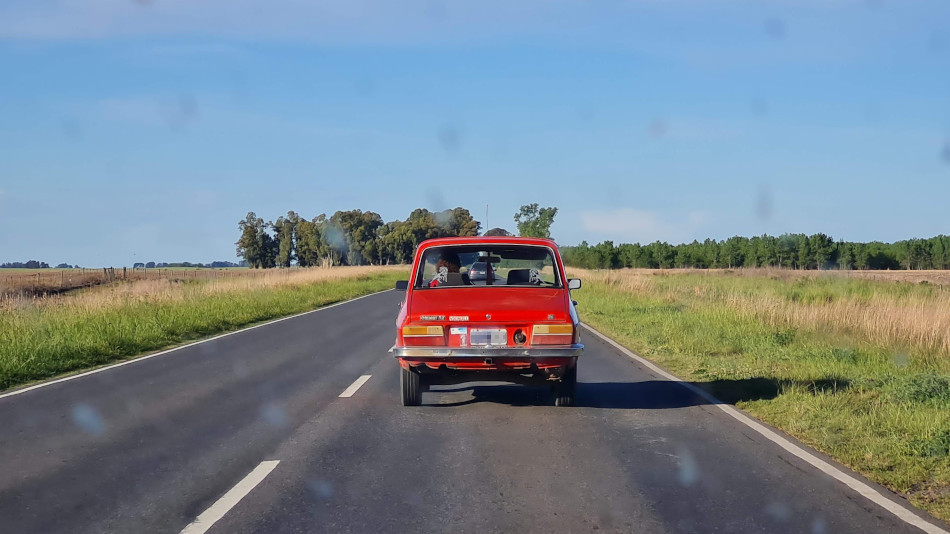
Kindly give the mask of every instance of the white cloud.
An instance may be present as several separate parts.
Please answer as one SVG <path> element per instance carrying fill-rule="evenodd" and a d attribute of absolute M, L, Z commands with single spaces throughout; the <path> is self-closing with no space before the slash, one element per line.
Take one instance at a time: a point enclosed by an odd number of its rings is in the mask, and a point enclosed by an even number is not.
<path fill-rule="evenodd" d="M 685 217 L 672 221 L 663 220 L 656 212 L 624 208 L 609 211 L 583 212 L 581 216 L 583 226 L 586 233 L 591 236 L 591 241 L 598 242 L 607 239 L 617 242 L 634 242 L 647 243 L 659 240 L 674 243 L 686 242 L 696 238 L 700 229 L 709 225 L 713 218 L 707 212 L 695 211 L 688 213 Z"/>

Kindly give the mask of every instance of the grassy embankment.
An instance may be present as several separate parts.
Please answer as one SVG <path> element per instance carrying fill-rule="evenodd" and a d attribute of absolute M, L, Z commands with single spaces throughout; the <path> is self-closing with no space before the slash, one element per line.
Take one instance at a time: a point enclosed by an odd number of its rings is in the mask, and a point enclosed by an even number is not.
<path fill-rule="evenodd" d="M 307 269 L 273 270 L 244 277 L 215 280 L 145 280 L 123 282 L 42 299 L 6 300 L 0 307 L 0 390 L 29 382 L 91 367 L 258 322 L 309 310 L 325 305 L 393 287 L 395 280 L 406 278 L 406 267 L 339 267 L 330 269 Z"/>
<path fill-rule="evenodd" d="M 586 284 L 576 295 L 582 320 L 681 377 L 811 445 L 878 482 L 906 495 L 913 504 L 945 520 L 950 519 L 950 287 L 933 284 L 867 280 L 838 276 L 775 271 L 729 273 L 625 271 L 599 272 L 573 270 Z"/>

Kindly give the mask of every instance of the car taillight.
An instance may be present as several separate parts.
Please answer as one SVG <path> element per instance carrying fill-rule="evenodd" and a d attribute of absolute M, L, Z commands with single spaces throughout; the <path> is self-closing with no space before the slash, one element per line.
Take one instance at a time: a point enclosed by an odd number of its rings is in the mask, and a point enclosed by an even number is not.
<path fill-rule="evenodd" d="M 574 329 L 573 325 L 569 324 L 558 324 L 554 325 L 544 324 L 534 325 L 532 332 L 532 338 L 531 343 L 534 345 L 568 345 L 573 343 Z"/>
<path fill-rule="evenodd" d="M 402 329 L 402 335 L 405 345 L 424 346 L 440 346 L 445 345 L 444 331 L 442 326 L 404 326 Z"/>

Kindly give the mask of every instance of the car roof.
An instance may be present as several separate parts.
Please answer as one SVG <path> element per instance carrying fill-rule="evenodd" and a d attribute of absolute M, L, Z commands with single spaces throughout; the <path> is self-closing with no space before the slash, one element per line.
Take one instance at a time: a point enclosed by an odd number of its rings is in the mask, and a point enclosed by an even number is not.
<path fill-rule="evenodd" d="M 544 246 L 551 247 L 556 249 L 557 245 L 552 239 L 542 238 L 517 237 L 507 236 L 473 236 L 471 237 L 450 237 L 430 239 L 422 242 L 419 246 L 420 249 L 437 246 L 458 245 L 494 244 Z"/>

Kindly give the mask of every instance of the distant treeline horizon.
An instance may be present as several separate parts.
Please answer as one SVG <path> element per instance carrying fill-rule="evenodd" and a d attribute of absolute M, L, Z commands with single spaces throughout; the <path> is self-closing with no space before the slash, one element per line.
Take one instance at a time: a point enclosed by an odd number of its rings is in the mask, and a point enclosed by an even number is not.
<path fill-rule="evenodd" d="M 836 241 L 831 236 L 821 233 L 811 235 L 786 233 L 779 236 L 763 235 L 749 238 L 737 236 L 724 240 L 709 239 L 676 245 L 658 241 L 644 245 L 639 243 L 614 245 L 611 240 L 590 246 L 585 240 L 578 245 L 560 247 L 563 260 L 569 266 L 594 269 L 634 268 L 700 268 L 777 267 L 792 269 L 899 270 L 950 269 L 950 236 L 940 235 L 928 239 L 915 238 L 889 243 L 877 241 L 863 242 Z"/>
<path fill-rule="evenodd" d="M 145 268 L 149 269 L 154 268 L 221 268 L 248 267 L 247 263 L 243 261 L 239 262 L 225 261 L 215 261 L 208 263 L 195 263 L 184 261 L 186 262 L 156 262 L 134 263 L 133 268 Z"/>
<path fill-rule="evenodd" d="M 419 244 L 427 239 L 458 236 L 509 236 L 513 234 L 502 228 L 493 228 L 481 234 L 481 225 L 466 208 L 457 207 L 436 213 L 422 208 L 412 211 L 406 219 L 386 222 L 375 212 L 358 210 L 338 211 L 328 218 L 324 213 L 309 220 L 292 211 L 274 221 L 265 221 L 252 212 L 239 222 L 240 237 L 235 244 L 239 262 L 217 261 L 208 263 L 162 262 L 135 263 L 133 268 L 209 268 L 242 267 L 260 268 L 331 265 L 409 264 Z M 647 244 L 604 241 L 593 246 L 583 240 L 579 245 L 559 247 L 566 266 L 596 269 L 631 268 L 701 268 L 776 267 L 796 269 L 920 270 L 927 269 L 950 270 L 950 236 L 940 235 L 925 239 L 915 238 L 888 243 L 879 241 L 859 242 L 837 240 L 826 234 L 785 233 L 779 236 L 764 235 L 752 237 L 735 236 L 724 240 L 708 239 L 675 245 L 662 241 Z M 521 207 L 513 218 L 521 237 L 550 237 L 550 227 L 559 209 L 529 204 Z M 31 261 L 0 264 L 0 268 L 50 268 L 46 262 Z M 56 268 L 80 268 L 63 263 Z"/>
<path fill-rule="evenodd" d="M 208 263 L 176 262 L 158 262 L 134 263 L 132 268 L 217 268 L 240 267 L 247 267 L 246 262 L 216 261 Z M 14 262 L 0 263 L 0 269 L 5 268 L 30 269 L 46 269 L 51 267 L 48 263 L 35 260 L 30 260 L 26 262 Z M 84 268 L 79 265 L 71 265 L 66 263 L 62 263 L 51 268 L 64 269 L 79 269 Z"/>

